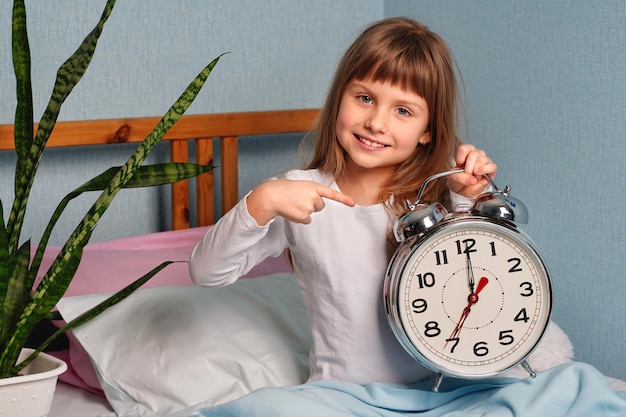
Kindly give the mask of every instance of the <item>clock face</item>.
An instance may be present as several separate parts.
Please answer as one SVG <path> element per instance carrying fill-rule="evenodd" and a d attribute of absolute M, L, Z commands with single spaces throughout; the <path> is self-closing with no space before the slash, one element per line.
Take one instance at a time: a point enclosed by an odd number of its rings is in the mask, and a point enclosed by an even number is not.
<path fill-rule="evenodd" d="M 386 300 L 391 325 L 398 339 L 412 356 L 432 370 L 457 377 L 478 378 L 497 374 L 517 365 L 528 356 L 540 341 L 548 323 L 551 309 L 551 289 L 548 274 L 544 264 L 529 239 L 518 230 L 489 220 L 470 216 L 470 218 L 443 222 L 418 239 L 411 239 L 403 243 L 390 263 L 386 285 Z"/>

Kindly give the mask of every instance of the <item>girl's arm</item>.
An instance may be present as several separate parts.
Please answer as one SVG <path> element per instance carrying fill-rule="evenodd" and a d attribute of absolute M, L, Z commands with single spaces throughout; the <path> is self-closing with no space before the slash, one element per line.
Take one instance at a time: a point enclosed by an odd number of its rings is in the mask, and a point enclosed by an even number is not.
<path fill-rule="evenodd" d="M 310 213 L 321 211 L 325 205 L 323 198 L 329 198 L 351 206 L 355 205 L 350 198 L 339 192 L 316 182 L 303 180 L 275 179 L 263 183 L 253 190 L 211 228 L 193 250 L 190 262 L 191 279 L 198 285 L 210 286 L 225 285 L 233 282 L 269 256 L 279 256 L 288 245 L 285 230 L 287 221 L 299 223 L 311 223 Z"/>
<path fill-rule="evenodd" d="M 277 256 L 282 253 L 287 244 L 284 231 L 284 220 L 279 218 L 271 221 L 265 225 L 259 226 L 249 214 L 245 197 L 214 225 L 208 231 L 192 252 L 189 265 L 192 280 L 196 285 L 207 286 L 218 286 L 232 283 L 262 261 L 269 256 Z"/>

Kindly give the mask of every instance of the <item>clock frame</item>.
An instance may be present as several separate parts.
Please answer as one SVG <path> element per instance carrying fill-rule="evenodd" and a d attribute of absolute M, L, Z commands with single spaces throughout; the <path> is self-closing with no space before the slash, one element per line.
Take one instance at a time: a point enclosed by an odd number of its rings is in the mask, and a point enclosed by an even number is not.
<path fill-rule="evenodd" d="M 552 291 L 548 269 L 533 241 L 515 224 L 528 218 L 524 204 L 509 195 L 509 186 L 501 192 L 488 176 L 495 191 L 480 196 L 470 211 L 450 214 L 438 203 L 428 205 L 418 203 L 424 188 L 433 179 L 460 171 L 454 170 L 431 177 L 423 185 L 414 204 L 407 203 L 409 211 L 398 219 L 394 227 L 396 238 L 401 241 L 388 266 L 384 287 L 384 301 L 389 323 L 397 339 L 407 352 L 421 364 L 439 375 L 432 390 L 437 391 L 444 375 L 458 378 L 475 379 L 497 375 L 519 365 L 523 366 L 532 377 L 536 375 L 526 360 L 541 341 L 550 320 L 552 301 Z"/>

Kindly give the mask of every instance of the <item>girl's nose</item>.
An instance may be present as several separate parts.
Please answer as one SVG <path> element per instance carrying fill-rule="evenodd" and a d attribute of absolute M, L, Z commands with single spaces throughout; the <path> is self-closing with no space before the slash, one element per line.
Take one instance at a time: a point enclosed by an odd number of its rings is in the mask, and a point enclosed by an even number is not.
<path fill-rule="evenodd" d="M 373 132 L 385 132 L 387 127 L 387 119 L 385 113 L 380 109 L 372 109 L 369 113 L 366 122 L 366 128 Z"/>

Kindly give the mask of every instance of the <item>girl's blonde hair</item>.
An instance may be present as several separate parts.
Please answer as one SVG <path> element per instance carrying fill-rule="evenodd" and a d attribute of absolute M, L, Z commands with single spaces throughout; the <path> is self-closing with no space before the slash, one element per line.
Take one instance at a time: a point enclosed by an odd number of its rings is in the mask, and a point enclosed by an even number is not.
<path fill-rule="evenodd" d="M 377 22 L 368 27 L 347 50 L 339 63 L 325 103 L 316 121 L 314 153 L 306 168 L 311 169 L 317 168 L 339 179 L 345 174 L 345 152 L 337 140 L 336 125 L 340 102 L 347 84 L 354 80 L 362 80 L 388 82 L 415 93 L 424 99 L 428 105 L 429 115 L 428 130 L 432 138 L 428 144 L 417 146 L 412 156 L 401 164 L 386 184 L 380 196 L 381 202 L 387 202 L 391 211 L 398 214 L 405 210 L 404 199 L 413 200 L 417 191 L 427 177 L 449 168 L 458 142 L 456 134 L 457 106 L 457 87 L 455 75 L 456 64 L 445 42 L 436 34 L 420 23 L 408 18 L 389 18 Z M 445 189 L 445 181 L 429 185 L 423 200 L 432 201 L 442 201 Z"/>

